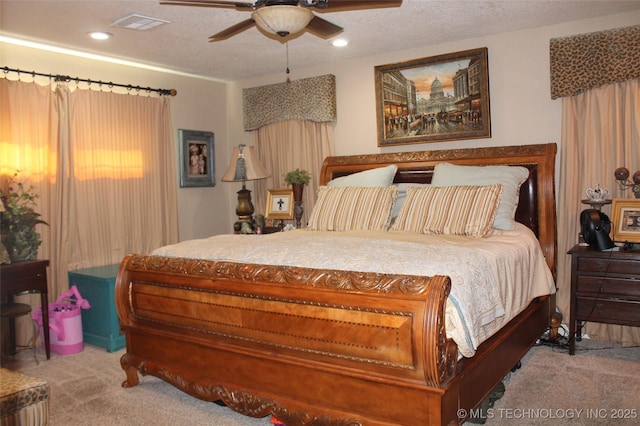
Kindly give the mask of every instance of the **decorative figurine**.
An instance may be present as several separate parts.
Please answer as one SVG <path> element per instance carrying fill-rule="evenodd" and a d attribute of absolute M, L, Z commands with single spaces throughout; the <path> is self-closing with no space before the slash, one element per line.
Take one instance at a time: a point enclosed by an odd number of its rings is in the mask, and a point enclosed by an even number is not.
<path fill-rule="evenodd" d="M 601 188 L 599 183 L 597 183 L 594 188 L 588 188 L 585 192 L 588 199 L 592 201 L 603 201 L 607 198 L 609 194 L 609 190 L 606 188 Z"/>
<path fill-rule="evenodd" d="M 243 222 L 241 226 L 241 230 L 240 230 L 242 234 L 253 234 L 255 233 L 250 223 L 248 222 Z"/>

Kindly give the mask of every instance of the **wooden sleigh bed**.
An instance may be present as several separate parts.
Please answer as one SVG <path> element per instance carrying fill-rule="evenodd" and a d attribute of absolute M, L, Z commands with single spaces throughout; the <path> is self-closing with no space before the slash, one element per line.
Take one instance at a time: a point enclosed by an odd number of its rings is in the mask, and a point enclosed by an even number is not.
<path fill-rule="evenodd" d="M 157 376 L 198 399 L 223 402 L 235 411 L 254 417 L 273 415 L 288 425 L 442 425 L 463 423 L 546 330 L 555 307 L 555 294 L 536 297 L 524 310 L 478 347 L 473 357 L 460 357 L 456 343 L 446 336 L 445 305 L 452 284 L 448 276 L 413 276 L 332 270 L 130 254 L 122 262 L 116 281 L 116 303 L 122 329 L 126 337 L 126 352 L 120 360 L 126 375 L 123 387 L 137 386 L 140 374 Z M 547 265 L 555 277 L 556 253 L 556 227 L 554 182 L 556 144 L 329 157 L 325 160 L 319 180 L 322 185 L 337 177 L 392 164 L 398 167 L 394 182 L 430 182 L 434 166 L 441 162 L 463 165 L 519 165 L 529 169 L 529 178 L 521 185 L 516 220 L 533 230 L 539 241 Z M 354 336 L 352 344 L 345 344 L 344 336 Z"/>

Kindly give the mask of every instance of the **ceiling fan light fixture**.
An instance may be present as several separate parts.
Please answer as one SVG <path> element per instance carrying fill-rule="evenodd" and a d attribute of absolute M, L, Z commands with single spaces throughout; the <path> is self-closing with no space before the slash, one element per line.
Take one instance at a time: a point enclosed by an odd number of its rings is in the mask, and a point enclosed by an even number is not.
<path fill-rule="evenodd" d="M 314 16 L 311 10 L 303 7 L 288 5 L 275 5 L 271 6 L 264 6 L 252 12 L 252 17 L 258 27 L 266 32 L 285 37 L 291 34 L 295 34 L 305 29 Z"/>

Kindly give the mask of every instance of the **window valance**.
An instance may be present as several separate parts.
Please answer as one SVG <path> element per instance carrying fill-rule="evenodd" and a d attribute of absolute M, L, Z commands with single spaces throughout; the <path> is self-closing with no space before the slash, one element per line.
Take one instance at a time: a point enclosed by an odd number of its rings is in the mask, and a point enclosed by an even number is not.
<path fill-rule="evenodd" d="M 243 89 L 244 131 L 255 130 L 265 125 L 292 119 L 299 119 L 318 122 L 336 121 L 336 101 L 335 76 L 330 74 L 322 76 L 303 79 L 282 83 L 263 86 L 253 88 Z"/>
<path fill-rule="evenodd" d="M 614 83 L 640 78 L 640 25 L 553 39 L 550 42 L 551 99 L 555 99 L 559 97 L 573 96 L 583 91 Z"/>

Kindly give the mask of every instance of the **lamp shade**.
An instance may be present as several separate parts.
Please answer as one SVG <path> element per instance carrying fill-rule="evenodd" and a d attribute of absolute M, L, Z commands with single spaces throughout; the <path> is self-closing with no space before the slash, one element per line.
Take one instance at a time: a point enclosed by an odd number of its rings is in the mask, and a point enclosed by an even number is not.
<path fill-rule="evenodd" d="M 259 8 L 252 13 L 252 17 L 259 28 L 267 32 L 278 35 L 282 37 L 302 31 L 309 23 L 314 16 L 310 9 L 303 7 L 288 5 L 274 5 L 272 6 L 264 6 Z"/>
<path fill-rule="evenodd" d="M 253 147 L 248 147 L 243 144 L 233 148 L 232 157 L 228 168 L 222 178 L 222 181 L 232 182 L 237 181 L 244 181 L 268 178 L 270 175 L 264 168 L 258 160 Z"/>

